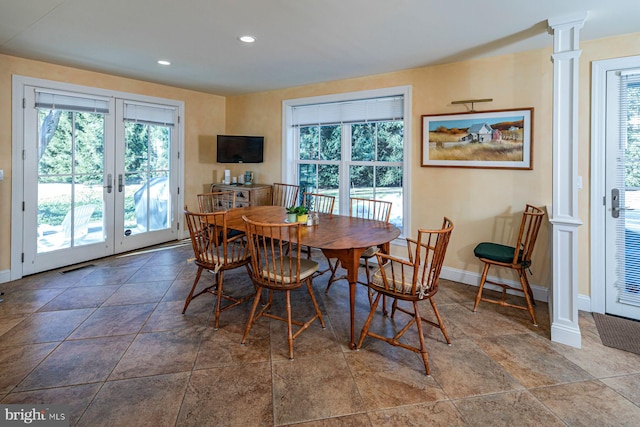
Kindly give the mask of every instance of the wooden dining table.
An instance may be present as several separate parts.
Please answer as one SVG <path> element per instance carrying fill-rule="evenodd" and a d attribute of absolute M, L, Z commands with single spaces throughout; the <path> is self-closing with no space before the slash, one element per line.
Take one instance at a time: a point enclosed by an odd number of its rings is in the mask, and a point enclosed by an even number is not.
<path fill-rule="evenodd" d="M 391 224 L 385 222 L 340 215 L 319 214 L 319 225 L 301 227 L 301 239 L 300 244 L 321 250 L 327 258 L 337 258 L 347 271 L 347 279 L 349 283 L 350 307 L 350 348 L 355 350 L 355 303 L 359 264 L 361 255 L 368 247 L 379 246 L 383 252 L 389 253 L 390 242 L 400 235 L 400 229 Z M 227 227 L 234 230 L 245 231 L 245 226 L 242 216 L 262 222 L 284 223 L 286 219 L 286 212 L 283 207 L 275 206 L 251 206 L 239 208 L 229 209 L 227 217 Z"/>

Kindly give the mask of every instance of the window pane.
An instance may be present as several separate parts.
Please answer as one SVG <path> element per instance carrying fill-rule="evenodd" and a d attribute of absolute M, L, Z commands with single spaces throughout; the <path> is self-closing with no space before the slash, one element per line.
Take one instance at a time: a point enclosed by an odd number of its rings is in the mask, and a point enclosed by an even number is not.
<path fill-rule="evenodd" d="M 356 124 L 352 125 L 351 159 L 354 161 L 371 161 L 375 159 L 374 145 L 376 129 L 376 123 L 366 123 L 364 124 Z"/>
<path fill-rule="evenodd" d="M 350 197 L 366 198 L 373 199 L 374 197 L 373 178 L 374 166 L 350 166 Z"/>
<path fill-rule="evenodd" d="M 375 199 L 388 201 L 392 203 L 392 208 L 390 222 L 402 230 L 403 220 L 403 171 L 401 167 L 377 167 L 375 171 L 376 184 L 375 193 Z"/>
<path fill-rule="evenodd" d="M 321 160 L 330 160 L 339 161 L 341 158 L 341 125 L 333 125 L 331 126 L 321 126 L 321 133 L 320 143 L 321 149 Z"/>
<path fill-rule="evenodd" d="M 300 143 L 299 152 L 299 160 L 318 160 L 319 143 L 318 126 L 307 126 L 305 127 L 300 127 L 299 130 Z"/>
<path fill-rule="evenodd" d="M 377 161 L 401 162 L 403 159 L 404 126 L 402 121 L 393 121 L 391 122 L 383 122 L 377 123 Z"/>

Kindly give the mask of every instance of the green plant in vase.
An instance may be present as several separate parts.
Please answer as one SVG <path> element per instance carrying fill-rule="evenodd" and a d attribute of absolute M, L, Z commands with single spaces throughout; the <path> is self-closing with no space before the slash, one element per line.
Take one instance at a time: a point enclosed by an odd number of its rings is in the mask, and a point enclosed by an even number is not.
<path fill-rule="evenodd" d="M 295 208 L 296 210 L 297 218 L 297 222 L 304 223 L 306 223 L 308 218 L 308 211 L 307 207 L 300 205 Z"/>
<path fill-rule="evenodd" d="M 291 223 L 295 223 L 297 220 L 297 207 L 293 206 L 286 208 L 287 218 L 287 222 Z"/>

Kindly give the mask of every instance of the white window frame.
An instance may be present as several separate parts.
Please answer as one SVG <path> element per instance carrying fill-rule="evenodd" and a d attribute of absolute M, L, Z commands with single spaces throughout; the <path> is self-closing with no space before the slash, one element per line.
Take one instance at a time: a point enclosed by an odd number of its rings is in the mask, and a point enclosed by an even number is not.
<path fill-rule="evenodd" d="M 296 164 L 298 151 L 296 145 L 295 130 L 293 126 L 293 108 L 298 106 L 314 104 L 343 102 L 395 96 L 402 96 L 404 111 L 403 115 L 404 129 L 403 160 L 402 164 L 403 172 L 403 234 L 392 244 L 404 245 L 404 233 L 409 234 L 411 229 L 410 206 L 411 146 L 411 138 L 412 134 L 411 127 L 411 85 L 403 86 L 320 96 L 284 100 L 282 106 L 282 115 L 283 119 L 282 126 L 282 182 L 294 184 L 298 182 L 298 169 L 290 166 Z M 348 191 L 348 183 L 344 183 L 349 175 L 340 170 L 340 192 Z M 354 164 L 354 162 L 341 160 L 344 165 Z M 350 144 L 346 145 L 350 150 Z"/>

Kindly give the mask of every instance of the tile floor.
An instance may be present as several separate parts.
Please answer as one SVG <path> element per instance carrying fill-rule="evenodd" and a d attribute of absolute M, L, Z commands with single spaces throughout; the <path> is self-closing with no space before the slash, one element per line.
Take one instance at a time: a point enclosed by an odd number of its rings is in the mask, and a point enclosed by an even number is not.
<path fill-rule="evenodd" d="M 197 269 L 186 260 L 192 256 L 189 245 L 172 245 L 92 262 L 92 266 L 69 272 L 53 271 L 0 285 L 5 301 L 0 304 L 0 403 L 62 403 L 70 405 L 71 426 L 269 426 L 274 425 L 335 426 L 514 426 L 640 426 L 640 356 L 602 346 L 591 314 L 581 313 L 580 324 L 583 337 L 581 350 L 550 342 L 548 306 L 539 302 L 536 311 L 541 327 L 533 328 L 525 312 L 483 303 L 475 315 L 471 311 L 476 288 L 444 280 L 436 299 L 453 342 L 447 347 L 439 330 L 427 329 L 431 376 L 425 376 L 419 355 L 367 337 L 361 351 L 348 350 L 348 286 L 337 282 L 325 296 L 326 274 L 313 282 L 327 326 L 324 330 L 316 322 L 294 342 L 295 360 L 288 360 L 284 323 L 262 318 L 252 330 L 245 346 L 240 344 L 244 323 L 251 305 L 246 304 L 223 313 L 219 330 L 212 330 L 212 294 L 195 299 L 184 316 L 180 311 Z M 252 289 L 244 268 L 227 274 L 225 287 L 241 293 Z M 294 293 L 294 317 L 310 314 L 311 306 L 303 289 Z M 366 291 L 359 286 L 356 325 L 358 335 L 367 313 Z M 396 322 L 379 315 L 371 328 L 392 331 Z"/>

